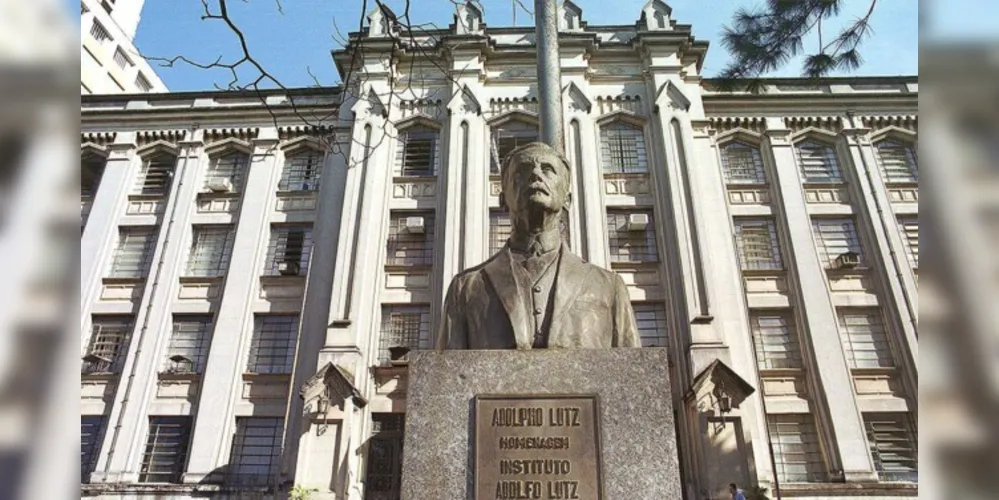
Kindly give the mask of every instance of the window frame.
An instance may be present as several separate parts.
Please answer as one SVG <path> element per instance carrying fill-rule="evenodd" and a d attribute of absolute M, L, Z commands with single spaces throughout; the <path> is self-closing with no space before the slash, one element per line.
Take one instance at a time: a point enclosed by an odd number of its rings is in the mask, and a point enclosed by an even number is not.
<path fill-rule="evenodd" d="M 185 470 L 191 437 L 192 420 L 190 416 L 182 415 L 178 416 L 150 416 L 147 431 L 147 439 L 140 464 L 138 483 L 180 483 Z M 165 465 L 171 468 L 165 471 L 150 471 L 154 465 Z M 163 463 L 158 463 L 158 457 L 173 457 L 173 459 Z M 169 448 L 176 448 L 175 453 L 170 453 Z M 170 440 L 176 437 L 176 441 Z"/>
<path fill-rule="evenodd" d="M 794 144 L 794 152 L 802 184 L 841 184 L 845 183 L 842 166 L 835 146 L 812 138 L 806 138 Z M 828 162 L 827 167 L 822 170 L 825 175 L 819 176 L 812 175 L 808 172 L 816 170 L 812 164 L 806 164 L 806 158 L 802 151 L 807 148 L 813 151 L 821 150 L 825 152 L 823 159 Z"/>
<path fill-rule="evenodd" d="M 804 361 L 797 326 L 793 316 L 789 312 L 764 310 L 751 310 L 749 319 L 758 371 L 773 370 L 799 370 L 804 368 Z M 768 349 L 767 346 L 779 346 L 779 349 Z M 766 326 L 761 320 L 770 320 Z M 778 326 L 774 320 L 780 321 Z M 770 353 L 784 353 L 782 355 Z"/>
<path fill-rule="evenodd" d="M 620 175 L 649 174 L 648 155 L 643 126 L 634 125 L 620 120 L 617 120 L 600 126 L 600 160 L 601 170 L 604 175 Z M 624 141 L 626 137 L 634 140 L 632 145 L 635 151 L 626 150 Z M 612 143 L 616 139 L 616 144 Z"/>
<path fill-rule="evenodd" d="M 162 152 L 145 157 L 134 188 L 133 195 L 154 198 L 168 198 L 172 190 L 173 179 L 176 171 L 178 158 L 169 153 Z"/>
<path fill-rule="evenodd" d="M 221 178 L 229 180 L 233 186 L 232 194 L 237 194 L 243 191 L 250 164 L 250 155 L 240 151 L 232 151 L 230 150 L 211 158 L 207 169 L 204 176 L 203 189 L 208 189 L 209 185 L 213 179 Z"/>
<path fill-rule="evenodd" d="M 667 319 L 665 305 L 663 302 L 653 301 L 636 301 L 631 303 L 639 336 L 642 347 L 669 347 L 669 340 Z M 649 331 L 654 331 L 656 335 L 649 335 Z M 647 326 L 651 323 L 653 326 L 652 330 Z M 646 315 L 652 314 L 651 319 Z"/>
<path fill-rule="evenodd" d="M 885 137 L 873 143 L 877 162 L 886 185 L 911 184 L 915 184 L 919 182 L 918 158 L 916 148 L 910 143 L 890 137 Z M 898 175 L 899 169 L 895 168 L 889 168 L 891 165 L 887 162 L 885 157 L 888 153 L 889 148 L 901 151 L 905 159 L 905 174 L 901 176 Z"/>
<path fill-rule="evenodd" d="M 198 375 L 202 374 L 208 357 L 214 326 L 214 317 L 210 314 L 174 314 L 172 319 L 171 332 L 162 370 L 166 373 L 189 373 Z M 190 364 L 171 360 L 174 355 L 182 355 L 190 360 Z M 190 329 L 186 325 L 197 325 L 196 329 Z"/>
<path fill-rule="evenodd" d="M 285 423 L 283 417 L 241 416 L 236 418 L 236 428 L 230 449 L 229 462 L 225 477 L 225 484 L 235 486 L 270 485 L 280 472 L 283 437 Z M 254 453 L 245 453 L 249 449 L 258 451 Z M 266 439 L 271 442 L 265 444 Z"/>
<path fill-rule="evenodd" d="M 192 226 L 192 241 L 188 254 L 184 277 L 201 278 L 216 278 L 223 277 L 227 274 L 233 251 L 235 235 L 235 226 L 231 224 L 205 224 Z M 213 240 L 208 238 L 221 238 L 218 240 Z"/>
<path fill-rule="evenodd" d="M 286 153 L 278 186 L 278 190 L 282 192 L 318 192 L 321 187 L 323 170 L 325 161 L 325 154 L 309 147 Z"/>
<path fill-rule="evenodd" d="M 308 272 L 314 243 L 312 225 L 299 223 L 283 224 L 272 224 L 268 248 L 267 258 L 265 263 L 264 276 L 306 276 Z M 297 274 L 286 274 L 281 272 L 279 266 L 283 263 L 298 265 Z M 292 243 L 292 234 L 301 234 L 301 245 L 296 242 Z M 296 240 L 300 237 L 295 235 Z"/>
<path fill-rule="evenodd" d="M 489 176 L 499 176 L 506 156 L 514 149 L 523 145 L 540 140 L 540 125 L 523 120 L 511 119 L 500 124 L 492 125 L 490 129 L 490 153 Z M 529 132 L 533 129 L 533 135 Z"/>
<path fill-rule="evenodd" d="M 388 235 L 386 239 L 386 248 L 385 265 L 393 267 L 433 267 L 435 257 L 436 237 L 435 222 L 436 224 L 435 211 L 411 211 L 391 210 L 389 216 Z M 424 233 L 417 233 L 401 232 L 401 222 L 408 217 L 424 217 Z"/>
<path fill-rule="evenodd" d="M 299 314 L 269 314 L 255 314 L 251 341 L 248 351 L 245 373 L 261 375 L 288 375 L 292 374 L 301 318 Z"/>
<path fill-rule="evenodd" d="M 772 219 L 764 218 L 748 218 L 738 217 L 733 220 L 733 228 L 741 271 L 781 271 L 785 269 L 781 250 L 780 241 L 775 223 Z M 758 255 L 753 255 L 752 249 L 756 249 L 756 254 L 763 248 L 762 241 L 750 241 L 746 236 L 762 237 L 762 234 L 745 232 L 746 228 L 765 228 L 768 241 L 766 245 L 768 256 L 762 258 Z"/>
<path fill-rule="evenodd" d="M 379 362 L 384 365 L 391 363 L 390 347 L 407 347 L 412 350 L 428 349 L 430 341 L 431 308 L 429 304 L 405 303 L 407 304 L 383 304 L 381 310 L 381 324 L 379 334 Z M 392 322 L 395 317 L 406 317 L 402 325 Z M 411 331 L 404 327 L 411 326 L 415 316 L 417 330 Z M 402 331 L 393 331 L 397 329 Z"/>
<path fill-rule="evenodd" d="M 888 327 L 884 320 L 883 312 L 878 307 L 850 307 L 836 309 L 837 324 L 840 335 L 841 343 L 848 367 L 852 370 L 879 369 L 896 369 L 896 357 L 890 340 Z M 863 324 L 855 321 L 851 324 L 851 318 L 866 317 L 867 321 Z M 863 326 L 869 326 L 869 332 L 859 328 Z M 857 356 L 862 353 L 874 354 L 870 356 Z M 872 317 L 875 321 L 869 321 Z"/>
<path fill-rule="evenodd" d="M 439 130 L 426 126 L 416 125 L 404 129 L 399 136 L 395 166 L 395 177 L 429 177 L 436 176 L 440 166 L 440 134 Z M 429 145 L 423 148 L 428 156 L 426 165 L 419 165 L 415 167 L 408 164 L 411 143 L 429 141 Z M 419 150 L 416 155 L 424 152 Z"/>
<path fill-rule="evenodd" d="M 624 265 L 652 264 L 660 262 L 659 251 L 657 244 L 656 221 L 653 209 L 644 207 L 608 207 L 605 217 L 608 240 L 608 250 L 611 264 Z M 638 241 L 638 236 L 624 237 L 620 236 L 636 234 L 639 232 L 619 229 L 622 223 L 619 219 L 623 216 L 623 224 L 626 225 L 628 215 L 643 212 L 649 216 L 649 222 L 647 228 L 642 232 L 644 241 L 641 246 L 646 249 L 639 253 L 634 253 L 629 250 L 633 247 L 630 240 Z M 629 243 L 625 247 L 621 242 Z M 627 247 L 627 254 L 622 250 Z M 631 258 L 634 254 L 638 259 Z"/>
<path fill-rule="evenodd" d="M 723 178 L 726 185 L 731 186 L 759 186 L 766 185 L 768 181 L 759 146 L 736 140 L 732 140 L 719 146 L 722 166 Z M 739 169 L 733 169 L 733 159 L 731 155 L 732 151 L 749 152 L 753 166 L 753 173 L 752 177 L 744 175 L 747 170 L 745 164 L 739 165 Z M 743 172 L 738 176 L 734 175 L 734 172 Z M 747 158 L 740 158 L 741 161 Z"/>
<path fill-rule="evenodd" d="M 829 270 L 835 269 L 835 262 L 839 255 L 850 252 L 857 254 L 859 262 L 858 267 L 867 266 L 860 235 L 855 221 L 852 217 L 844 218 L 812 217 L 812 231 L 819 259 L 824 269 Z M 836 233 L 831 230 L 823 230 L 834 224 L 839 224 L 841 230 L 849 225 L 850 231 L 842 231 L 844 236 L 840 245 L 838 239 L 830 239 L 825 236 Z M 832 254 L 829 250 L 840 248 L 845 248 L 843 252 Z"/>
<path fill-rule="evenodd" d="M 119 226 L 119 233 L 118 242 L 113 253 L 107 278 L 139 280 L 146 279 L 151 269 L 158 239 L 159 226 Z M 140 249 L 136 252 L 135 248 L 128 247 L 132 236 L 145 238 Z M 137 256 L 133 260 L 132 256 Z"/>
<path fill-rule="evenodd" d="M 106 415 L 81 415 L 81 483 L 90 483 L 90 476 L 96 469 L 97 462 L 98 462 L 108 419 Z"/>
<path fill-rule="evenodd" d="M 863 417 L 864 428 L 868 442 L 870 455 L 878 475 L 879 481 L 886 482 L 918 483 L 918 428 L 915 424 L 913 414 L 901 412 L 864 412 Z M 907 462 L 913 463 L 910 469 L 898 469 L 885 467 L 885 455 L 890 456 L 905 455 L 889 461 L 890 463 Z M 896 437 L 889 439 L 879 439 L 879 435 L 892 434 Z M 879 430 L 876 424 L 888 424 Z M 885 441 L 904 444 L 899 446 Z M 890 429 L 888 425 L 898 426 Z"/>
<path fill-rule="evenodd" d="M 767 414 L 767 424 L 773 451 L 774 472 L 781 484 L 824 482 L 828 482 L 828 467 L 823 454 L 817 425 L 812 414 Z M 789 466 L 799 466 L 804 468 L 804 472 L 793 475 L 787 471 Z M 789 457 L 803 457 L 804 459 L 789 462 L 785 459 Z M 800 451 L 787 451 L 799 447 Z"/>
<path fill-rule="evenodd" d="M 133 315 L 106 314 L 92 315 L 89 335 L 87 342 L 86 356 L 94 355 L 100 357 L 103 361 L 96 363 L 85 361 L 81 372 L 88 374 L 119 373 L 123 366 L 135 327 Z"/>

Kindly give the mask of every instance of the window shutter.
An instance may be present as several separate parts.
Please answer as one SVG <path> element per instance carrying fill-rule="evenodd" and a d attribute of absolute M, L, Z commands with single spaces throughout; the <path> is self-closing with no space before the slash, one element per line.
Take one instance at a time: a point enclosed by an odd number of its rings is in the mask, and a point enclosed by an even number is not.
<path fill-rule="evenodd" d="M 843 182 L 835 152 L 831 147 L 810 141 L 797 145 L 797 151 L 803 183 L 834 183 Z"/>
<path fill-rule="evenodd" d="M 761 184 L 766 182 L 762 161 L 759 151 L 755 148 L 741 143 L 731 143 L 723 147 L 721 156 L 725 179 L 728 184 Z"/>
<path fill-rule="evenodd" d="M 764 220 L 740 220 L 735 223 L 736 238 L 742 267 L 743 270 L 778 270 L 783 268 L 775 228 L 772 221 Z"/>
<path fill-rule="evenodd" d="M 862 311 L 840 311 L 839 318 L 841 338 L 846 352 L 848 364 L 852 368 L 886 368 L 894 366 L 892 353 L 879 311 Z"/>
<path fill-rule="evenodd" d="M 855 226 L 852 220 L 844 219 L 815 219 L 813 223 L 813 230 L 821 260 L 827 268 L 832 268 L 835 264 L 836 258 L 843 253 L 850 252 L 856 253 L 860 258 L 861 265 L 864 260 Z"/>
<path fill-rule="evenodd" d="M 753 335 L 758 366 L 759 370 L 772 369 L 794 369 L 802 367 L 802 362 L 800 346 L 797 335 L 793 328 L 793 320 L 786 315 L 753 313 L 750 318 Z"/>
<path fill-rule="evenodd" d="M 918 182 L 918 174 L 915 153 L 911 147 L 891 141 L 879 141 L 876 145 L 879 161 L 886 183 L 895 183 Z"/>
<path fill-rule="evenodd" d="M 136 190 L 136 194 L 148 196 L 157 196 L 164 197 L 168 195 L 171 187 L 174 170 L 176 163 L 176 158 L 168 155 L 161 155 L 145 161 L 144 167 L 138 179 Z"/>
<path fill-rule="evenodd" d="M 119 234 L 119 243 L 115 253 L 111 271 L 111 278 L 145 278 L 149 271 L 156 241 L 156 226 L 143 226 L 121 228 Z"/>
<path fill-rule="evenodd" d="M 647 158 L 644 137 L 642 129 L 621 123 L 615 123 L 601 128 L 601 150 L 604 166 L 603 170 L 605 174 L 620 174 L 647 173 Z"/>

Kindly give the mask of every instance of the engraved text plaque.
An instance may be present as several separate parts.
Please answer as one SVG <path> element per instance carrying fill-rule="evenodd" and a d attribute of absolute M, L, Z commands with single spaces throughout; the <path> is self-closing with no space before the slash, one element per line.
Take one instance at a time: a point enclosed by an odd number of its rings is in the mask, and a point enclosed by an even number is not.
<path fill-rule="evenodd" d="M 474 479 L 476 500 L 525 499 L 536 500 L 602 500 L 597 395 L 479 395 L 475 399 Z"/>

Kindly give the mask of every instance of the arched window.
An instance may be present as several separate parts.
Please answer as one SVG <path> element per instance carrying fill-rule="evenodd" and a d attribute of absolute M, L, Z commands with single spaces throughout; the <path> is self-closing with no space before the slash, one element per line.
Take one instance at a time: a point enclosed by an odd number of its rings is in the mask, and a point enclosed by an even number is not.
<path fill-rule="evenodd" d="M 324 155 L 315 150 L 307 149 L 286 157 L 285 165 L 279 185 L 279 190 L 286 191 L 318 191 L 320 186 L 323 159 Z"/>
<path fill-rule="evenodd" d="M 834 149 L 828 145 L 815 141 L 805 141 L 796 145 L 796 150 L 803 183 L 839 183 L 843 180 Z"/>
<path fill-rule="evenodd" d="M 439 135 L 437 131 L 428 127 L 418 127 L 409 128 L 400 133 L 399 140 L 396 175 L 403 176 L 435 176 L 439 165 Z"/>
<path fill-rule="evenodd" d="M 491 149 L 491 159 L 490 174 L 499 176 L 501 164 L 509 153 L 518 147 L 538 140 L 538 126 L 518 120 L 512 120 L 492 128 Z"/>
<path fill-rule="evenodd" d="M 731 142 L 721 147 L 721 158 L 726 184 L 764 184 L 766 180 L 761 156 L 758 148 L 739 142 Z"/>
<path fill-rule="evenodd" d="M 916 154 L 914 148 L 910 145 L 887 139 L 875 143 L 879 163 L 886 183 L 918 182 L 918 171 Z"/>
<path fill-rule="evenodd" d="M 135 188 L 135 194 L 149 196 L 166 197 L 171 189 L 172 179 L 177 161 L 176 157 L 170 154 L 162 153 L 155 156 L 150 157 L 145 160 Z"/>
<path fill-rule="evenodd" d="M 646 149 L 643 132 L 641 128 L 622 123 L 615 123 L 601 127 L 601 151 L 603 170 L 604 174 L 621 174 L 648 173 Z"/>

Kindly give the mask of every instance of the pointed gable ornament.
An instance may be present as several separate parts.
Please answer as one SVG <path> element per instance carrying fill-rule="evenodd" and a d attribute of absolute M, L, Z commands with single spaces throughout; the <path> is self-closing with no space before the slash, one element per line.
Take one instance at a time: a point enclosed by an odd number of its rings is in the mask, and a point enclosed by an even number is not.
<path fill-rule="evenodd" d="M 353 377 L 348 371 L 341 367 L 327 362 L 320 370 L 306 381 L 301 388 L 299 394 L 307 408 L 311 407 L 316 413 L 323 414 L 331 407 L 339 406 L 349 399 L 359 408 L 366 406 L 367 402 L 352 382 Z"/>
<path fill-rule="evenodd" d="M 473 113 L 481 116 L 482 108 L 478 100 L 469 88 L 467 84 L 461 86 L 459 90 L 452 98 L 447 105 L 448 110 L 452 113 L 458 112 L 469 113 Z"/>
<path fill-rule="evenodd" d="M 382 5 L 378 5 L 368 14 L 367 18 L 369 26 L 368 37 L 386 37 L 390 35 L 396 23 L 396 15 L 386 6 Z"/>
<path fill-rule="evenodd" d="M 372 115 L 380 115 L 386 119 L 388 116 L 388 111 L 382 100 L 374 90 L 373 88 L 369 86 L 367 92 L 363 93 L 361 98 L 356 101 L 350 109 L 354 114 L 359 116 Z"/>
<path fill-rule="evenodd" d="M 568 97 L 569 107 L 570 110 L 576 110 L 588 113 L 592 110 L 592 102 L 581 89 L 577 86 L 575 82 L 571 82 L 563 90 L 564 94 Z"/>
<path fill-rule="evenodd" d="M 472 35 L 481 34 L 483 14 L 482 8 L 475 2 L 471 0 L 456 5 L 455 22 L 455 32 L 459 35 Z"/>
<path fill-rule="evenodd" d="M 661 0 L 650 0 L 643 6 L 641 16 L 639 22 L 639 29 L 649 31 L 668 31 L 672 30 L 671 17 L 672 10 L 666 3 Z"/>
<path fill-rule="evenodd" d="M 687 400 L 704 401 L 706 396 L 711 396 L 707 399 L 712 402 L 712 409 L 722 414 L 726 414 L 734 408 L 738 408 L 745 399 L 755 392 L 755 388 L 741 377 L 726 364 L 719 359 L 715 359 L 694 378 L 689 391 L 685 397 Z"/>
<path fill-rule="evenodd" d="M 568 32 L 582 31 L 583 26 L 582 17 L 582 9 L 570 0 L 565 0 L 560 7 L 558 22 L 558 27 L 559 31 L 570 31 Z"/>
<path fill-rule="evenodd" d="M 658 107 L 666 107 L 672 109 L 679 109 L 685 111 L 690 110 L 691 102 L 679 88 L 671 81 L 667 81 L 660 88 L 657 94 L 655 104 Z"/>

